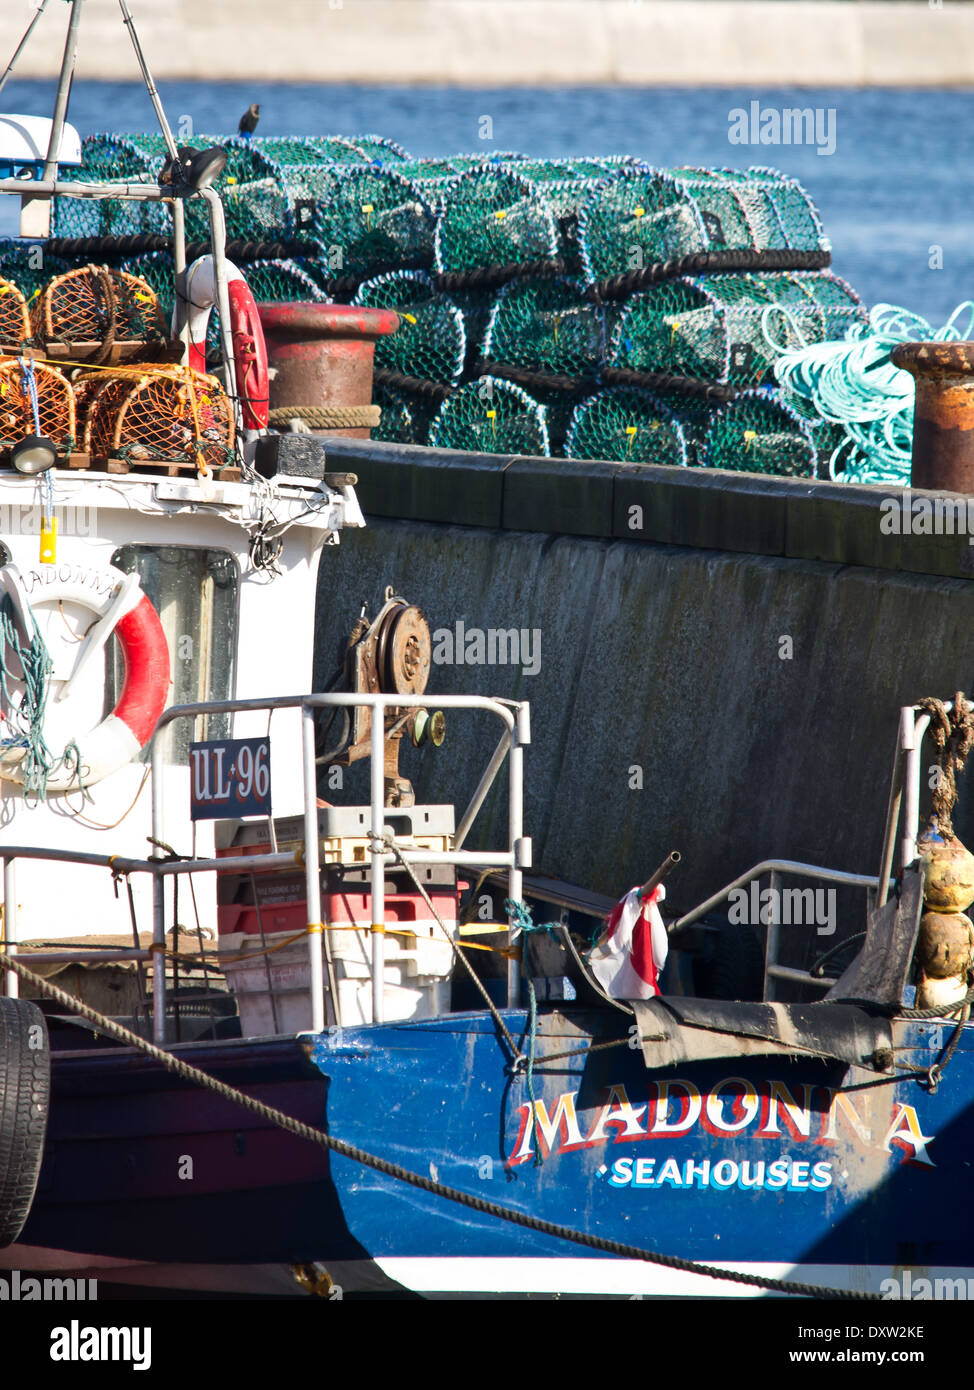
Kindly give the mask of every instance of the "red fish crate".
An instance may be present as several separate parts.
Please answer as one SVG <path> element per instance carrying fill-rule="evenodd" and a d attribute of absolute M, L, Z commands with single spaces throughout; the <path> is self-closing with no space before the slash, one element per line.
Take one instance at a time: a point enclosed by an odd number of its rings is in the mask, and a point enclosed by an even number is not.
<path fill-rule="evenodd" d="M 76 416 L 74 395 L 69 382 L 59 370 L 38 362 L 24 366 L 17 358 L 1 358 L 0 363 L 0 450 L 7 450 L 26 436 L 39 433 L 52 441 L 60 454 L 68 455 L 76 444 Z M 39 431 L 35 422 L 29 390 L 28 376 L 32 370 L 37 395 Z"/>

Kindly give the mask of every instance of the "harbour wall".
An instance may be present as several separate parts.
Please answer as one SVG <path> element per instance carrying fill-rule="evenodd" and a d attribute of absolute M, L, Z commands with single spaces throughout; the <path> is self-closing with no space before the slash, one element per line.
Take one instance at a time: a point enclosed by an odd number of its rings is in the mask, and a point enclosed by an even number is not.
<path fill-rule="evenodd" d="M 526 830 L 533 836 L 535 863 L 546 871 L 614 896 L 641 880 L 675 847 L 685 857 L 669 888 L 670 905 L 682 911 L 763 859 L 780 856 L 862 873 L 877 873 L 899 708 L 929 694 L 946 699 L 974 684 L 974 548 L 965 535 L 886 534 L 881 504 L 899 491 L 696 470 L 478 456 L 334 438 L 327 443 L 329 467 L 356 471 L 369 525 L 323 555 L 319 590 L 317 676 L 323 683 L 335 665 L 336 641 L 351 628 L 366 597 L 374 614 L 388 583 L 424 609 L 434 633 L 453 632 L 454 664 L 434 663 L 429 691 L 488 694 L 531 701 L 532 743 L 527 756 Z M 452 714 L 442 749 L 404 750 L 402 762 L 423 800 L 467 802 L 500 732 L 477 716 Z M 511 664 L 456 664 L 456 622 L 463 622 L 466 653 L 471 629 L 526 630 L 529 667 L 541 646 L 536 674 Z M 492 793 L 470 839 L 479 848 L 504 840 L 506 784 Z M 974 839 L 974 789 L 962 779 L 956 829 Z"/>
<path fill-rule="evenodd" d="M 472 86 L 609 84 L 858 85 L 965 85 L 974 81 L 974 3 L 915 3 L 911 0 L 587 0 L 205 0 L 155 0 L 132 7 L 153 75 L 170 79 L 423 84 Z M 115 0 L 87 0 L 78 69 L 79 77 L 132 81 L 138 74 Z M 23 76 L 50 77 L 56 70 L 63 40 L 62 5 L 43 18 L 17 69 Z M 0 18 L 0 50 L 11 52 L 31 15 L 27 4 L 7 4 Z"/>

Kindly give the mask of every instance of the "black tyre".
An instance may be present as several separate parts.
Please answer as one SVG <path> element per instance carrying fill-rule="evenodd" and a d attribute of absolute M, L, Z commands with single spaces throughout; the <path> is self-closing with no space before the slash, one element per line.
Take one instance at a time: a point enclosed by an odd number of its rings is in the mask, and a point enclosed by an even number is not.
<path fill-rule="evenodd" d="M 0 997 L 0 1248 L 11 1245 L 19 1236 L 26 1222 L 36 1189 L 43 1153 L 50 1094 L 50 1052 L 44 1016 L 34 1003 L 14 998 Z"/>
<path fill-rule="evenodd" d="M 708 925 L 718 926 L 719 930 L 713 934 L 709 933 L 704 954 L 693 963 L 694 987 L 697 997 L 744 1002 L 757 1002 L 763 998 L 764 978 L 764 953 L 762 944 L 753 929 L 745 925 L 732 924 L 726 920 L 705 919 Z"/>

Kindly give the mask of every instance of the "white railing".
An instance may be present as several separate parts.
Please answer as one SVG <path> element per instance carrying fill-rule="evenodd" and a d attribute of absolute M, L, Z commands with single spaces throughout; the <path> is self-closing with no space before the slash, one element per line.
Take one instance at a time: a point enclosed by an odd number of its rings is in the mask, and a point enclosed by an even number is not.
<path fill-rule="evenodd" d="M 326 1019 L 315 743 L 315 711 L 322 708 L 362 706 L 372 710 L 370 752 L 371 868 L 370 902 L 372 1013 L 374 1022 L 383 1021 L 385 892 L 385 868 L 400 857 L 404 862 L 507 869 L 509 898 L 521 901 L 523 869 L 531 867 L 531 840 L 523 834 L 523 754 L 530 741 L 529 704 L 467 695 L 409 696 L 408 708 L 485 710 L 501 720 L 505 730 L 459 826 L 465 836 L 505 758 L 509 760 L 508 847 L 497 851 L 435 851 L 397 847 L 396 855 L 386 846 L 385 816 L 384 758 L 385 738 L 383 710 L 407 708 L 402 695 L 326 694 L 186 704 L 163 711 L 151 744 L 152 839 L 165 845 L 165 779 L 162 762 L 162 733 L 173 721 L 200 716 L 292 708 L 301 712 L 305 844 L 302 853 L 269 853 L 260 857 L 260 870 L 304 867 L 309 941 L 312 1031 L 323 1031 Z M 27 846 L 2 846 L 6 951 L 23 959 L 53 960 L 51 953 L 21 953 L 18 949 L 16 866 L 18 859 L 40 859 L 109 869 L 119 876 L 144 873 L 152 877 L 153 943 L 148 951 L 133 948 L 58 952 L 58 961 L 152 961 L 153 1037 L 158 1046 L 166 1042 L 166 879 L 180 875 L 207 872 L 253 871 L 254 856 L 222 856 L 218 859 L 138 859 Z M 520 988 L 519 962 L 508 958 L 508 1004 L 518 1004 Z M 6 992 L 17 994 L 17 976 L 6 971 Z"/>

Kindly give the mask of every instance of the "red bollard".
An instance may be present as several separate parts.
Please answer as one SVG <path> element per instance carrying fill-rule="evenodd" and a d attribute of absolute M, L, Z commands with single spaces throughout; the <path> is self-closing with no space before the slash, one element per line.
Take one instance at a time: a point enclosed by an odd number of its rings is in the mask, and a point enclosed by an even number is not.
<path fill-rule="evenodd" d="M 276 372 L 270 383 L 270 411 L 290 407 L 360 407 L 372 404 L 374 346 L 377 338 L 397 330 L 400 317 L 390 310 L 304 302 L 279 302 L 258 305 L 267 345 L 269 364 Z M 369 427 L 346 426 L 322 429 L 310 424 L 313 434 L 369 438 Z M 279 422 L 276 428 L 287 428 Z"/>
<path fill-rule="evenodd" d="M 892 363 L 913 375 L 916 383 L 911 481 L 912 487 L 974 494 L 974 342 L 901 343 L 892 352 Z"/>

